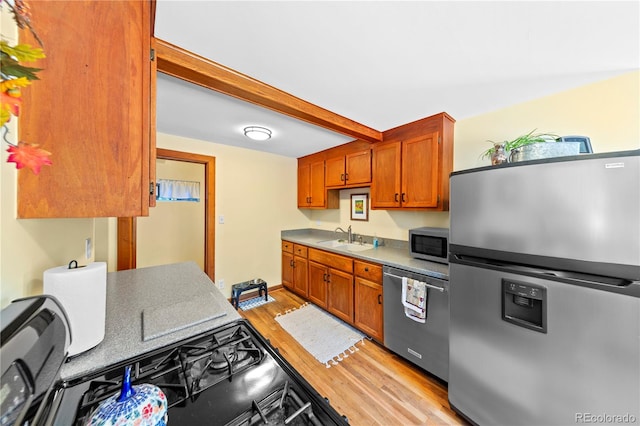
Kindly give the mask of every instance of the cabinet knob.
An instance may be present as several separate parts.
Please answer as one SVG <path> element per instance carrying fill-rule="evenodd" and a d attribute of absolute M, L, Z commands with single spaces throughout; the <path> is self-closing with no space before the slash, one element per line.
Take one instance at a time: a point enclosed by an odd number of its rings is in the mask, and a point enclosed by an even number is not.
<path fill-rule="evenodd" d="M 369 268 L 367 267 L 365 267 L 364 270 L 365 272 L 369 272 Z"/>

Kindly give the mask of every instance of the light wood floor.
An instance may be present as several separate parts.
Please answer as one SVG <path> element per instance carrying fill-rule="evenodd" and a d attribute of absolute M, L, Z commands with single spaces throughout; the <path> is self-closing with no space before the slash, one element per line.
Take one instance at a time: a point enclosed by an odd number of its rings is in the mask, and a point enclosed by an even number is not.
<path fill-rule="evenodd" d="M 253 324 L 310 383 L 321 395 L 327 397 L 332 405 L 339 413 L 347 416 L 351 425 L 468 425 L 465 421 L 454 413 L 448 406 L 446 385 L 423 370 L 416 367 L 372 341 L 366 339 L 364 345 L 358 344 L 359 350 L 335 366 L 327 368 L 301 347 L 274 319 L 276 314 L 303 304 L 304 300 L 284 288 L 269 292 L 277 301 L 246 311 L 237 311 Z"/>

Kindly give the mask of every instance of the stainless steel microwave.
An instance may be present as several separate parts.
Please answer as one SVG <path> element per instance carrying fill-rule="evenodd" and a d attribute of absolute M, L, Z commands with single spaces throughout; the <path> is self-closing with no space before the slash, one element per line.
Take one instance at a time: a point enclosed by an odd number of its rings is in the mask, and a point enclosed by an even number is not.
<path fill-rule="evenodd" d="M 431 261 L 439 263 L 448 264 L 448 254 L 449 248 L 448 244 L 449 236 L 449 228 L 444 228 L 422 227 L 409 230 L 409 245 L 410 255 L 415 258 Z"/>

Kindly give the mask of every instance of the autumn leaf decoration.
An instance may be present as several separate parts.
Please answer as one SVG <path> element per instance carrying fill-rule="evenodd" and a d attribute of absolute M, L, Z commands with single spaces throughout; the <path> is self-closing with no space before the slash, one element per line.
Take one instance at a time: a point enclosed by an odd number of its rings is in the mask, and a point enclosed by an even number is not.
<path fill-rule="evenodd" d="M 21 89 L 30 85 L 32 81 L 38 80 L 36 73 L 42 69 L 25 66 L 23 62 L 32 62 L 45 57 L 43 49 L 25 44 L 18 44 L 12 47 L 6 40 L 0 40 L 0 72 L 1 76 L 0 87 L 0 124 L 4 132 L 3 139 L 10 147 L 6 150 L 10 154 L 6 162 L 16 162 L 16 168 L 20 169 L 24 167 L 30 168 L 34 174 L 38 174 L 42 166 L 52 164 L 49 157 L 51 153 L 38 147 L 38 145 L 22 141 L 16 145 L 7 140 L 8 127 L 5 125 L 10 121 L 12 116 L 18 117 L 20 113 L 21 102 Z M 42 47 L 42 43 L 31 26 L 31 18 L 28 5 L 24 0 L 0 0 L 2 6 L 6 5 L 10 9 L 17 24 L 21 29 L 28 28 Z"/>

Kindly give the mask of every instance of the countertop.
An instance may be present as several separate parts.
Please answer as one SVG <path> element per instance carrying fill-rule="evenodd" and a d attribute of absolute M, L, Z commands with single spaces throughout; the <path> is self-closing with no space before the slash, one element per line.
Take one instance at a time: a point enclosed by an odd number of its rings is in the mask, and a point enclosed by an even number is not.
<path fill-rule="evenodd" d="M 72 358 L 61 367 L 61 379 L 67 380 L 82 376 L 108 366 L 202 333 L 236 320 L 242 318 L 204 272 L 193 262 L 180 263 L 107 273 L 106 325 L 104 340 L 95 347 Z M 148 321 L 144 325 L 144 317 Z"/>
<path fill-rule="evenodd" d="M 449 269 L 448 265 L 413 258 L 409 255 L 408 242 L 388 239 L 383 239 L 383 245 L 373 249 L 357 252 L 353 252 L 338 248 L 329 248 L 316 244 L 320 241 L 342 238 L 342 234 L 338 235 L 332 231 L 320 230 L 310 228 L 306 229 L 288 230 L 281 231 L 281 239 L 311 247 L 359 259 L 405 270 L 424 275 L 447 280 L 449 279 Z M 365 236 L 365 242 L 371 242 L 371 237 Z"/>

